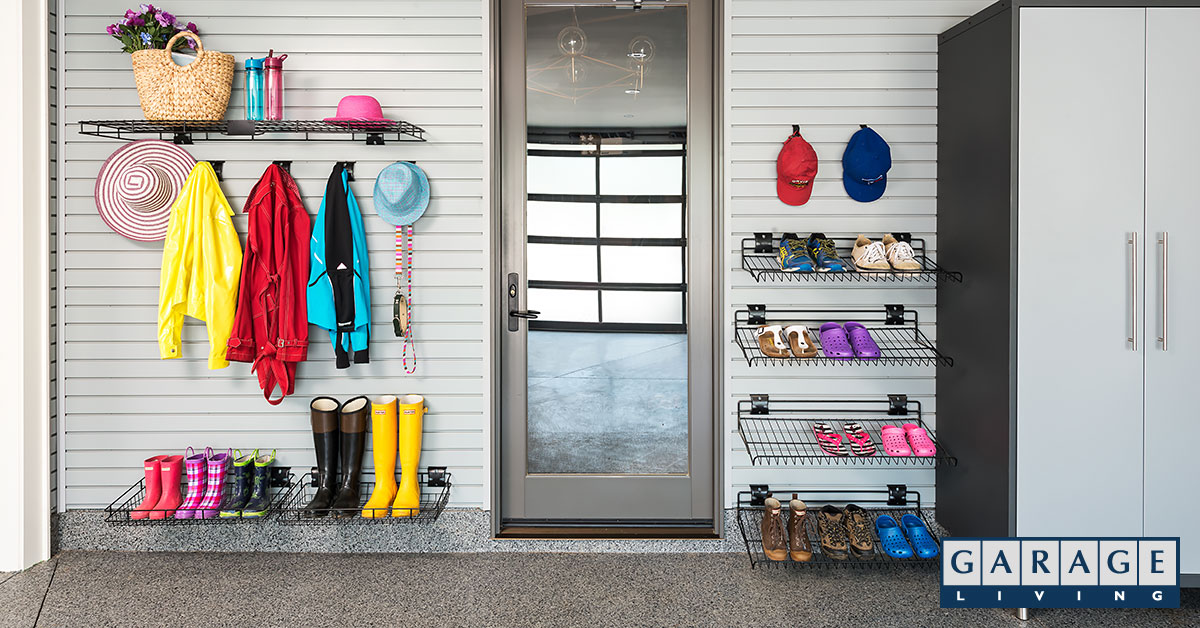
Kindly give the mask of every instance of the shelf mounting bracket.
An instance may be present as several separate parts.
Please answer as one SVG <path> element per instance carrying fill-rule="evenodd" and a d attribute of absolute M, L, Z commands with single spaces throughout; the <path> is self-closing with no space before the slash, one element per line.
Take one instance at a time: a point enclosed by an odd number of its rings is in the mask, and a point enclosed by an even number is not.
<path fill-rule="evenodd" d="M 892 416 L 904 416 L 908 414 L 907 403 L 907 395 L 901 394 L 888 394 L 889 409 L 888 414 Z"/>
<path fill-rule="evenodd" d="M 768 232 L 754 232 L 754 253 L 771 253 L 774 249 L 772 242 L 773 234 Z"/>
<path fill-rule="evenodd" d="M 887 484 L 888 494 L 888 500 L 887 502 L 889 506 L 905 506 L 908 504 L 907 495 L 907 486 L 904 484 Z"/>
<path fill-rule="evenodd" d="M 427 467 L 427 486 L 432 487 L 442 487 L 446 486 L 447 467 L 443 466 L 439 466 L 435 467 Z"/>
<path fill-rule="evenodd" d="M 904 325 L 904 315 L 905 309 L 903 305 L 899 304 L 889 304 L 885 306 L 886 315 L 885 324 L 888 325 Z"/>
<path fill-rule="evenodd" d="M 748 324 L 753 325 L 762 325 L 766 324 L 766 307 L 762 304 L 751 304 L 747 306 L 748 310 Z"/>
<path fill-rule="evenodd" d="M 765 394 L 750 394 L 751 405 L 750 414 L 753 415 L 769 415 L 769 395 Z"/>
<path fill-rule="evenodd" d="M 761 506 L 765 505 L 765 499 L 771 496 L 771 493 L 767 484 L 753 484 L 749 485 L 751 496 L 750 506 Z"/>

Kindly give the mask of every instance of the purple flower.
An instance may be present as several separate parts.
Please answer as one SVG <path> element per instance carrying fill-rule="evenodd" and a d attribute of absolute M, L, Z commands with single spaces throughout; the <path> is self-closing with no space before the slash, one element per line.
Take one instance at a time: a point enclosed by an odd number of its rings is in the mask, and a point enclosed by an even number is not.
<path fill-rule="evenodd" d="M 140 27 L 145 26 L 145 21 L 140 17 L 134 17 L 127 22 L 128 25 L 133 26 Z"/>
<path fill-rule="evenodd" d="M 193 33 L 198 34 L 199 30 L 197 25 L 192 22 L 187 22 L 187 30 Z"/>
<path fill-rule="evenodd" d="M 138 15 L 138 13 L 137 13 L 131 9 L 126 11 L 125 16 L 126 21 L 130 20 Z"/>
<path fill-rule="evenodd" d="M 110 35 L 116 35 L 118 31 L 118 26 L 115 24 L 111 24 L 106 27 L 106 32 Z"/>
<path fill-rule="evenodd" d="M 143 12 L 154 13 L 156 8 L 151 4 L 141 4 L 140 7 Z"/>
<path fill-rule="evenodd" d="M 174 16 L 164 11 L 162 11 L 156 15 L 156 19 L 161 26 L 165 27 L 169 27 L 173 25 L 174 21 Z"/>
<path fill-rule="evenodd" d="M 196 45 L 195 41 L 191 39 L 187 39 L 187 46 L 191 49 L 195 50 L 196 49 Z"/>
<path fill-rule="evenodd" d="M 151 41 L 151 36 L 146 32 L 140 33 L 140 37 L 142 41 L 145 45 L 150 45 Z"/>

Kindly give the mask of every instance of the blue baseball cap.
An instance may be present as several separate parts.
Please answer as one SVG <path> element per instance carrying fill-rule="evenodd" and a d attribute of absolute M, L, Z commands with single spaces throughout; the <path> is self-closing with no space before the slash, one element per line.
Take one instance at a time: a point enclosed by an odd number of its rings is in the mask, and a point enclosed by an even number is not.
<path fill-rule="evenodd" d="M 848 143 L 842 158 L 844 186 L 848 195 L 853 199 L 860 202 L 871 202 L 877 200 L 884 194 L 887 180 L 886 174 L 891 166 L 890 148 L 880 135 L 864 124 L 861 129 L 853 134 Z"/>

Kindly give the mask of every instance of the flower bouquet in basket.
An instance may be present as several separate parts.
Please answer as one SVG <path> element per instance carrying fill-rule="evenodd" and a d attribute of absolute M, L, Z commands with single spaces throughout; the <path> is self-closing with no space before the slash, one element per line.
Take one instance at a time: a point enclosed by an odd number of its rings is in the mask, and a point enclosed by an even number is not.
<path fill-rule="evenodd" d="M 139 10 L 127 9 L 123 21 L 107 26 L 106 32 L 122 43 L 123 51 L 130 54 L 143 115 L 149 120 L 223 120 L 230 95 L 234 69 L 234 56 L 214 51 L 205 51 L 194 23 L 182 24 L 168 11 L 143 3 Z M 196 51 L 196 59 L 185 66 L 176 64 L 170 52 L 188 47 Z"/>

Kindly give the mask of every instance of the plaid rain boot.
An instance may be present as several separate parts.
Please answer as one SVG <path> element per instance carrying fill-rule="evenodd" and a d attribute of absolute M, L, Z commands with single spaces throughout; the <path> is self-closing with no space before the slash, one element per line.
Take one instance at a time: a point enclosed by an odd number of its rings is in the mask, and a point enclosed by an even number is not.
<path fill-rule="evenodd" d="M 209 519 L 217 517 L 224 492 L 225 478 L 230 458 L 232 457 L 232 449 L 226 452 L 210 457 L 207 463 L 207 469 L 206 490 L 194 516 L 200 519 Z"/>
<path fill-rule="evenodd" d="M 185 469 L 187 477 L 187 495 L 183 503 L 174 515 L 176 519 L 190 519 L 196 516 L 200 504 L 203 499 L 207 486 L 207 461 L 212 455 L 211 447 L 206 448 L 203 454 L 194 454 L 193 448 L 188 447 L 186 451 L 185 464 Z"/>

